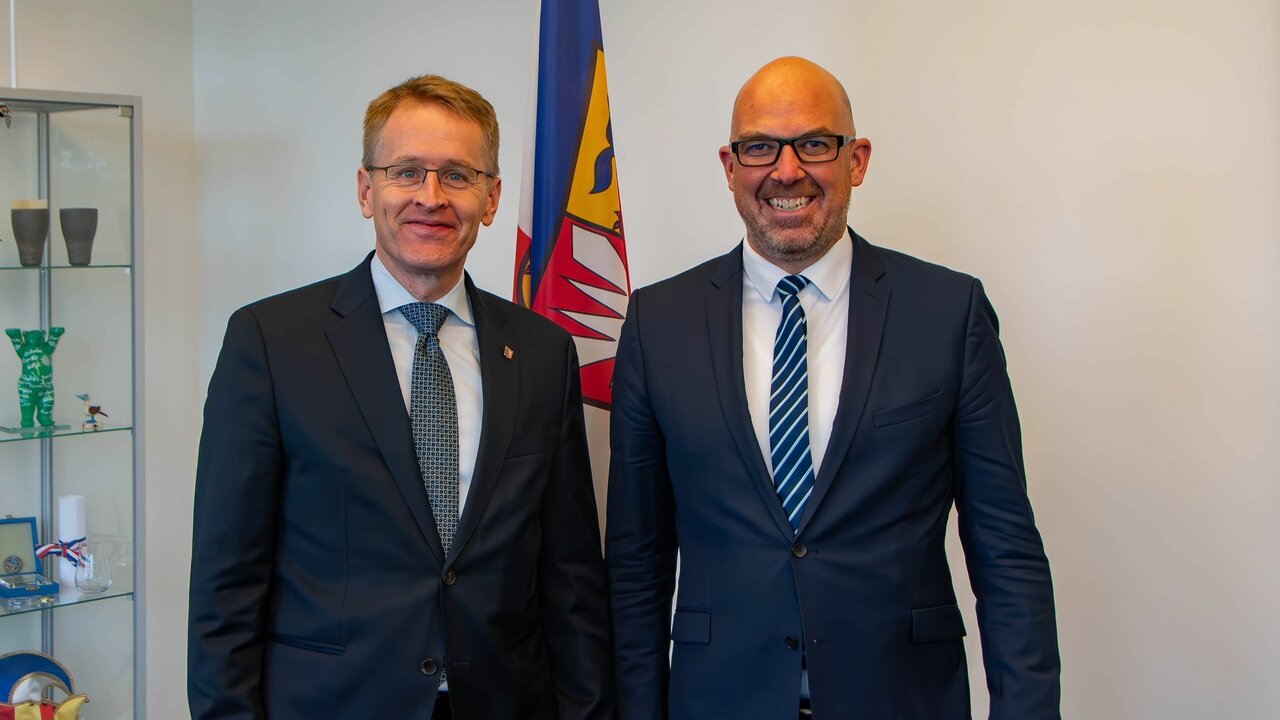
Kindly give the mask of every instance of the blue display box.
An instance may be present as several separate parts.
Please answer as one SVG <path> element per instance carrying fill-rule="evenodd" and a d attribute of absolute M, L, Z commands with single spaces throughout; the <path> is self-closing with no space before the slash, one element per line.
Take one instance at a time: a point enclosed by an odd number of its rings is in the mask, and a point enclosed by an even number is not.
<path fill-rule="evenodd" d="M 56 600 L 60 589 L 58 583 L 44 576 L 41 561 L 36 552 L 37 544 L 36 517 L 0 518 L 0 593 L 0 600 L 4 601 L 8 610 L 17 610 Z"/>

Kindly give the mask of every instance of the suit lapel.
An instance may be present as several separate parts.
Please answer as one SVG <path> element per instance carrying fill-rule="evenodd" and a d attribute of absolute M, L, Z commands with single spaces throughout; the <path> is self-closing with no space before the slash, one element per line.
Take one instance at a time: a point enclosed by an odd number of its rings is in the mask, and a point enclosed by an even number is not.
<path fill-rule="evenodd" d="M 723 257 L 713 276 L 706 296 L 707 328 L 717 389 L 723 415 L 747 473 L 781 532 L 788 538 L 793 537 L 793 529 L 778 499 L 771 474 L 765 463 L 752 424 L 746 397 L 743 365 L 742 274 L 742 250 L 741 246 Z"/>
<path fill-rule="evenodd" d="M 476 325 L 483 397 L 483 414 L 478 452 L 468 494 L 448 561 L 457 556 L 476 527 L 497 483 L 501 466 L 512 437 L 518 408 L 521 353 L 516 352 L 507 357 L 506 348 L 518 350 L 518 339 L 511 336 L 506 324 L 505 314 L 497 304 L 504 302 L 477 290 L 470 278 L 466 275 L 465 282 Z"/>
<path fill-rule="evenodd" d="M 879 283 L 886 270 L 878 251 L 850 229 L 855 247 L 849 293 L 849 320 L 844 368 L 839 401 L 830 439 L 812 495 L 807 505 L 799 530 L 803 531 L 821 503 L 842 466 L 863 414 L 875 368 L 890 296 L 890 287 Z"/>
<path fill-rule="evenodd" d="M 440 563 L 444 556 L 432 515 L 413 444 L 411 428 L 398 381 L 369 267 L 371 261 L 367 257 L 365 262 L 342 278 L 335 292 L 331 308 L 341 319 L 325 330 L 330 345 L 380 452 L 425 539 Z"/>

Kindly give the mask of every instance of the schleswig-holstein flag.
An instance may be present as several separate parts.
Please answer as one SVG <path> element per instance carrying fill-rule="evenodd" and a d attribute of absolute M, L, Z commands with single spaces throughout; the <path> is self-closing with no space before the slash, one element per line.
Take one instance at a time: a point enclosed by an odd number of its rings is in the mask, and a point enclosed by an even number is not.
<path fill-rule="evenodd" d="M 536 87 L 530 102 L 514 280 L 514 301 L 553 320 L 574 336 L 580 360 L 584 404 L 608 411 L 616 344 L 625 313 L 630 288 L 612 133 L 598 1 L 594 0 L 542 0 L 535 71 Z M 605 453 L 593 451 L 593 462 Z"/>

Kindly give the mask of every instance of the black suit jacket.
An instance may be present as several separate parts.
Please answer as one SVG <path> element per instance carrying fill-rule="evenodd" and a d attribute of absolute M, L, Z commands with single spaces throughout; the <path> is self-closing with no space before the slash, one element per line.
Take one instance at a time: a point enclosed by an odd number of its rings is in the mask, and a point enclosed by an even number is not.
<path fill-rule="evenodd" d="M 470 718 L 607 718 L 612 712 L 607 594 L 583 422 L 576 355 L 572 339 L 552 322 L 466 283 L 477 330 L 483 390 L 483 423 L 475 472 L 451 552 L 444 557 L 412 445 L 411 432 L 367 261 L 341 276 L 255 303 L 233 313 L 209 390 L 197 473 L 190 603 L 189 698 L 193 718 L 430 718 L 442 667 L 446 667 L 454 712 Z"/>
<path fill-rule="evenodd" d="M 619 718 L 775 720 L 796 715 L 803 664 L 807 663 L 814 716 L 822 719 L 944 720 L 971 716 L 961 621 L 944 549 L 948 515 L 954 503 L 978 610 L 993 718 L 1023 720 L 1058 718 L 1059 664 L 1050 573 L 1025 489 L 1018 421 L 992 310 L 978 280 L 869 244 L 855 234 L 846 359 L 831 439 L 797 533 L 781 508 L 748 412 L 742 373 L 742 248 L 634 294 L 620 339 L 613 389 L 612 454 L 606 535 L 614 622 Z M 677 548 L 681 561 L 679 596 L 671 619 Z"/>

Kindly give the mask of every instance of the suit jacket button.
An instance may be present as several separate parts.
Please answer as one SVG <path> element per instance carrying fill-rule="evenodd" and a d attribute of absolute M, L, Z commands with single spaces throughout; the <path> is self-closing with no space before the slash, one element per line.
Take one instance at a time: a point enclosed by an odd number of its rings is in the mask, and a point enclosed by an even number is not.
<path fill-rule="evenodd" d="M 456 581 L 456 575 L 454 570 L 450 569 L 444 574 L 443 581 L 446 586 L 452 586 Z"/>
<path fill-rule="evenodd" d="M 430 676 L 436 674 L 438 670 L 438 663 L 433 659 L 427 659 L 421 663 L 420 667 L 422 674 Z"/>
<path fill-rule="evenodd" d="M 788 649 L 793 651 L 798 649 L 800 645 L 799 641 L 793 636 L 787 636 L 784 641 L 785 645 Z"/>
<path fill-rule="evenodd" d="M 796 542 L 791 549 L 793 555 L 797 558 L 804 558 L 807 554 L 807 548 L 802 542 Z"/>

